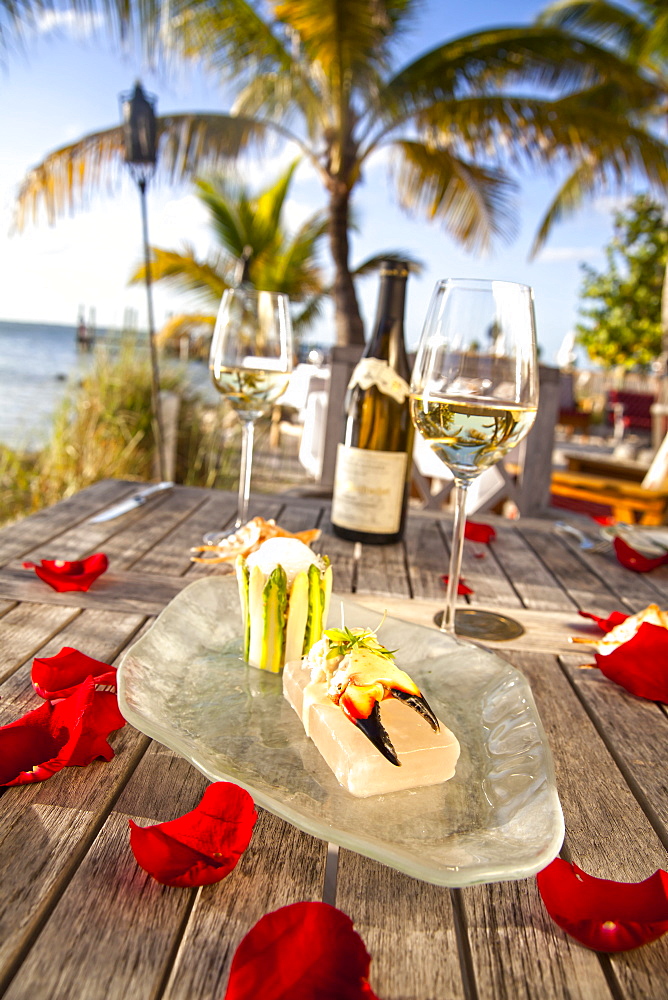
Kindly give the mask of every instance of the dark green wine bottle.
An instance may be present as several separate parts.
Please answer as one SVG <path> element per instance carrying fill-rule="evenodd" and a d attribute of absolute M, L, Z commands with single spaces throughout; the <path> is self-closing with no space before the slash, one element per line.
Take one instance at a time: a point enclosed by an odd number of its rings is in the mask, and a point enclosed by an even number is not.
<path fill-rule="evenodd" d="M 337 453 L 331 520 L 335 534 L 346 539 L 365 543 L 384 544 L 399 541 L 403 532 L 410 485 L 413 439 L 413 429 L 409 409 L 409 387 L 410 375 L 404 340 L 404 319 L 406 286 L 409 270 L 407 262 L 387 260 L 381 265 L 379 298 L 373 330 L 362 358 L 352 374 L 346 397 L 343 435 Z"/>

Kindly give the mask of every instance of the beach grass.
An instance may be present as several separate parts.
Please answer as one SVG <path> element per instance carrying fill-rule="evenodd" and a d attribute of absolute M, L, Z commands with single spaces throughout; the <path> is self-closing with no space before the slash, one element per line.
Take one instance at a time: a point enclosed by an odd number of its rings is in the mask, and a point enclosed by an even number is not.
<path fill-rule="evenodd" d="M 148 353 L 129 338 L 113 349 L 98 347 L 91 370 L 72 386 L 55 414 L 49 443 L 37 454 L 22 454 L 0 445 L 0 523 L 8 523 L 69 496 L 99 480 L 109 478 L 144 481 L 156 478 L 151 398 L 151 373 Z M 210 406 L 189 387 L 183 367 L 168 363 L 160 368 L 161 390 L 178 393 L 180 399 L 174 480 L 187 485 L 236 490 L 239 466 L 240 434 L 237 417 L 223 405 Z M 294 443 L 288 439 L 280 450 L 269 448 L 269 420 L 259 420 L 257 430 L 253 488 L 260 491 L 292 486 L 306 477 L 298 465 Z"/>

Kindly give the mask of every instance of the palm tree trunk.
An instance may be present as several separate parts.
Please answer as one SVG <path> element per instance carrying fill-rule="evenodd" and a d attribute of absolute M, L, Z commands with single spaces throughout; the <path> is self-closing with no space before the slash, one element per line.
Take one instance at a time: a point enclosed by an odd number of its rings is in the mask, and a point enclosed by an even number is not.
<path fill-rule="evenodd" d="M 335 308 L 336 345 L 341 346 L 364 345 L 364 329 L 359 309 L 356 293 L 349 266 L 348 218 L 350 193 L 346 187 L 330 189 L 329 214 L 329 232 L 330 248 L 335 269 L 335 274 L 332 292 Z"/>

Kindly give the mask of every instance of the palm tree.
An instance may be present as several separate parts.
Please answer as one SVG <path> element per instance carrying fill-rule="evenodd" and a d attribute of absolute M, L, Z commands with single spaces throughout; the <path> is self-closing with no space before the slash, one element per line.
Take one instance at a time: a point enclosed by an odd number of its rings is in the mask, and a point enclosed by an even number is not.
<path fill-rule="evenodd" d="M 212 169 L 250 149 L 257 151 L 275 134 L 293 143 L 316 171 L 326 191 L 329 245 L 334 268 L 333 291 L 338 344 L 362 344 L 363 330 L 349 260 L 350 203 L 371 158 L 387 147 L 394 151 L 393 174 L 400 205 L 440 224 L 469 251 L 480 251 L 515 234 L 514 174 L 521 168 L 588 161 L 592 173 L 612 168 L 620 175 L 639 168 L 656 183 L 668 183 L 668 147 L 637 125 L 633 111 L 652 105 L 657 90 L 615 53 L 550 26 L 494 28 L 445 41 L 407 65 L 397 65 L 396 56 L 418 10 L 418 0 L 179 0 L 142 0 L 141 4 L 120 4 L 138 28 L 147 48 L 181 60 L 196 59 L 236 87 L 237 98 L 230 113 L 163 116 L 159 121 L 162 169 L 171 179 L 184 180 Z M 26 177 L 19 194 L 17 224 L 44 205 L 50 218 L 79 205 L 92 186 L 108 180 L 123 148 L 120 127 L 91 134 L 52 153 Z M 601 119 L 591 111 L 606 92 L 615 94 L 615 109 Z M 605 168 L 597 157 L 605 147 Z"/>
<path fill-rule="evenodd" d="M 243 183 L 223 177 L 210 180 L 198 179 L 195 185 L 197 198 L 208 208 L 212 232 L 218 247 L 204 260 L 198 259 L 192 247 L 186 246 L 181 251 L 151 247 L 151 275 L 153 280 L 196 295 L 203 311 L 192 317 L 193 324 L 212 326 L 223 291 L 235 282 L 239 260 L 247 260 L 247 278 L 255 287 L 286 293 L 299 308 L 293 317 L 295 330 L 305 329 L 318 315 L 326 291 L 319 263 L 320 244 L 326 235 L 326 220 L 321 212 L 312 215 L 293 233 L 287 232 L 283 220 L 284 207 L 298 161 L 294 161 L 276 180 L 255 194 Z M 189 317 L 179 316 L 171 319 L 161 333 L 161 341 L 176 333 L 182 334 Z M 132 275 L 131 284 L 145 281 L 145 266 L 141 265 Z"/>
<path fill-rule="evenodd" d="M 166 323 L 159 336 L 162 342 L 186 333 L 189 323 L 198 328 L 213 327 L 223 291 L 236 281 L 239 262 L 243 259 L 247 261 L 247 279 L 254 287 L 287 293 L 294 307 L 293 324 L 296 334 L 308 328 L 320 314 L 323 302 L 330 293 L 319 265 L 320 245 L 327 233 L 327 220 L 323 213 L 312 214 L 292 233 L 287 231 L 283 220 L 284 209 L 298 161 L 294 161 L 273 181 L 255 193 L 244 183 L 225 177 L 210 180 L 198 179 L 195 185 L 197 198 L 208 208 L 212 232 L 217 246 L 205 260 L 198 259 L 192 247 L 186 245 L 181 251 L 151 247 L 151 277 L 179 291 L 195 294 L 202 310 L 196 314 L 175 316 Z M 381 260 L 392 258 L 408 259 L 414 271 L 419 273 L 421 266 L 406 250 L 389 250 L 369 258 L 352 271 L 355 278 L 370 274 L 379 267 Z M 145 282 L 145 266 L 141 265 L 131 276 L 131 283 Z"/>
<path fill-rule="evenodd" d="M 657 101 L 642 110 L 648 128 L 665 129 L 665 120 L 668 109 L 668 11 L 665 0 L 635 0 L 633 7 L 623 6 L 607 0 L 561 0 L 547 7 L 541 16 L 542 22 L 564 28 L 582 37 L 604 46 L 631 63 L 657 88 Z M 554 223 L 579 207 L 593 191 L 585 168 L 571 174 L 555 197 L 544 218 L 533 248 L 534 254 L 543 245 Z M 662 305 L 663 367 L 668 373 L 668 267 L 663 286 Z M 665 202 L 666 188 L 665 183 L 657 192 Z"/>

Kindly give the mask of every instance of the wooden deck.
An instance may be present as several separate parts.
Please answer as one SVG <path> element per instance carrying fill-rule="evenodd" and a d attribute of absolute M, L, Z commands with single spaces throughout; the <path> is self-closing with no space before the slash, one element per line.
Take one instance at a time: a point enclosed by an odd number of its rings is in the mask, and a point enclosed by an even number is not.
<path fill-rule="evenodd" d="M 237 943 L 262 915 L 290 902 L 326 899 L 350 915 L 372 958 L 371 985 L 381 1000 L 656 1000 L 667 997 L 668 936 L 635 951 L 608 956 L 589 951 L 564 934 L 546 915 L 533 878 L 450 890 L 419 881 L 349 850 L 329 851 L 326 844 L 262 809 L 251 844 L 235 870 L 221 883 L 198 890 L 161 887 L 137 867 L 128 846 L 128 817 L 144 824 L 167 820 L 190 810 L 202 795 L 207 780 L 183 758 L 128 725 L 111 737 L 116 754 L 111 762 L 66 769 L 43 783 L 3 790 L 0 801 L 0 995 L 8 1000 L 222 1000 Z M 528 678 L 551 746 L 567 831 L 562 855 L 593 875 L 634 882 L 668 866 L 668 806 L 665 763 L 668 734 L 667 707 L 633 697 L 591 668 L 591 651 L 569 646 L 568 636 L 596 632 L 577 612 L 636 611 L 653 601 L 668 607 L 668 566 L 643 576 L 627 571 L 608 554 L 588 555 L 554 532 L 549 521 L 491 519 L 498 533 L 490 547 L 466 542 L 463 570 L 475 606 L 506 610 L 526 625 L 525 636 L 495 648 Z M 0 724 L 10 722 L 38 704 L 30 680 L 31 658 L 72 646 L 111 664 L 154 622 L 156 613 L 182 588 L 211 570 L 191 563 L 189 551 L 205 531 L 232 520 L 236 499 L 230 494 L 180 487 L 115 520 L 92 525 L 87 518 L 135 490 L 134 484 L 108 480 L 0 532 Z M 319 547 L 333 559 L 336 591 L 426 625 L 441 606 L 451 524 L 448 517 L 411 514 L 404 544 L 356 547 L 330 535 L 326 502 L 256 494 L 251 510 L 294 530 L 319 525 L 324 531 Z M 95 551 L 106 551 L 111 569 L 85 594 L 58 595 L 20 567 L 24 558 L 78 558 Z"/>

